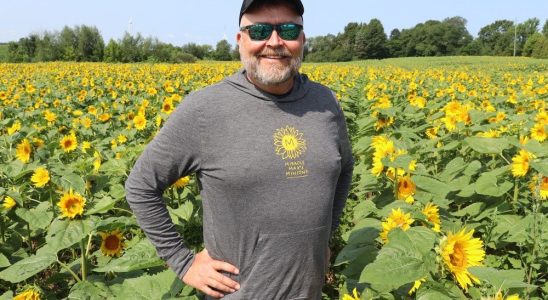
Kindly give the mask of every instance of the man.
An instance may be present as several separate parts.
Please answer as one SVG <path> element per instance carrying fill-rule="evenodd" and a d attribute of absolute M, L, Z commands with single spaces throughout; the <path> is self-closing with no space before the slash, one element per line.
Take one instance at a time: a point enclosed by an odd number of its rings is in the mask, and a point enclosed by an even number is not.
<path fill-rule="evenodd" d="M 126 183 L 127 199 L 145 233 L 156 247 L 159 254 L 185 283 L 204 292 L 208 298 L 239 299 L 320 299 L 329 254 L 328 243 L 331 234 L 337 227 L 351 181 L 353 161 L 343 114 L 332 92 L 322 85 L 312 82 L 298 71 L 302 58 L 305 36 L 302 30 L 304 9 L 300 0 L 255 1 L 245 0 L 240 11 L 240 30 L 236 36 L 244 69 L 221 82 L 187 96 L 138 159 Z M 164 190 L 179 178 L 195 172 L 200 184 L 203 208 L 204 250 L 194 255 L 185 245 L 174 228 L 161 197 Z"/>

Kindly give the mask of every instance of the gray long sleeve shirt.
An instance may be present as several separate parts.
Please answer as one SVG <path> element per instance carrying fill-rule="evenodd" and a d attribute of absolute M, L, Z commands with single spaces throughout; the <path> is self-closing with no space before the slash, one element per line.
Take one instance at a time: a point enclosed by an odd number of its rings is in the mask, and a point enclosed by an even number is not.
<path fill-rule="evenodd" d="M 243 70 L 219 83 L 188 95 L 176 109 L 164 126 L 139 157 L 126 182 L 126 196 L 139 224 L 156 248 L 159 256 L 182 278 L 192 263 L 194 255 L 184 244 L 182 238 L 174 228 L 162 198 L 163 191 L 181 177 L 195 172 L 200 183 L 203 209 L 204 246 L 213 258 L 227 262 L 239 268 L 240 275 L 226 274 L 241 284 L 240 291 L 227 295 L 222 299 L 321 299 L 321 291 L 328 262 L 326 253 L 331 232 L 336 228 L 349 191 L 353 167 L 353 160 L 343 114 L 332 92 L 322 85 L 309 81 L 305 74 L 296 76 L 293 91 L 281 97 L 262 92 L 247 80 Z"/>

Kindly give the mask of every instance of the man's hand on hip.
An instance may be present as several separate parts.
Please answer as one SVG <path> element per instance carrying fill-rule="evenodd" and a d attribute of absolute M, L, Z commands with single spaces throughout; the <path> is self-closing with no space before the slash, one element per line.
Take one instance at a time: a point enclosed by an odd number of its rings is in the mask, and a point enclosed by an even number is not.
<path fill-rule="evenodd" d="M 196 254 L 192 264 L 182 279 L 184 283 L 200 290 L 208 295 L 219 299 L 225 295 L 219 292 L 233 293 L 240 288 L 239 284 L 228 277 L 220 273 L 220 271 L 224 271 L 235 274 L 239 274 L 239 270 L 234 266 L 226 262 L 215 260 L 209 256 L 207 249 L 204 250 Z"/>

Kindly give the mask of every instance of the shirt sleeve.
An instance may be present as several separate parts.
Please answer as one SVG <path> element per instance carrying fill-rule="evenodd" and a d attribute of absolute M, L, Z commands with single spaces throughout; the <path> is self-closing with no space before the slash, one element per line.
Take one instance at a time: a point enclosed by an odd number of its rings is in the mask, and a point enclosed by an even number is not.
<path fill-rule="evenodd" d="M 182 279 L 194 259 L 194 253 L 184 245 L 183 239 L 177 231 L 169 215 L 166 205 L 162 199 L 163 191 L 169 187 L 179 178 L 190 174 L 199 170 L 200 166 L 201 143 L 200 136 L 200 113 L 196 101 L 187 97 L 176 109 L 159 132 L 147 146 L 136 162 L 125 183 L 126 197 L 130 207 L 136 216 L 137 222 L 156 249 L 158 256 L 165 260 L 170 268 Z"/>
<path fill-rule="evenodd" d="M 339 150 L 341 157 L 341 172 L 338 179 L 334 196 L 334 201 L 333 206 L 332 217 L 331 232 L 334 233 L 338 227 L 340 222 L 340 217 L 345 206 L 351 184 L 353 171 L 354 161 L 352 154 L 351 144 L 349 138 L 346 124 L 343 112 L 338 102 L 337 103 L 337 107 L 338 113 L 337 120 L 339 140 Z"/>

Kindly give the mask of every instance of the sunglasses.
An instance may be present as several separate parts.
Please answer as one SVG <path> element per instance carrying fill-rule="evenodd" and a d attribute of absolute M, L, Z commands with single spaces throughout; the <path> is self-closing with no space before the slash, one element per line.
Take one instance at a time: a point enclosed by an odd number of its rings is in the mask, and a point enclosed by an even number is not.
<path fill-rule="evenodd" d="M 240 31 L 248 30 L 249 35 L 252 41 L 264 41 L 269 39 L 273 31 L 276 30 L 277 34 L 284 40 L 288 41 L 292 41 L 297 40 L 304 26 L 298 24 L 290 23 L 278 24 L 276 25 L 264 23 L 254 24 L 240 27 Z"/>

